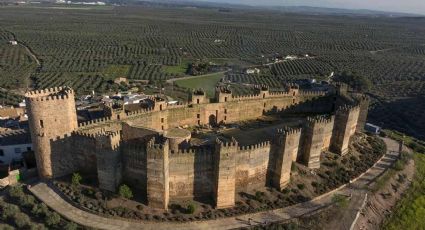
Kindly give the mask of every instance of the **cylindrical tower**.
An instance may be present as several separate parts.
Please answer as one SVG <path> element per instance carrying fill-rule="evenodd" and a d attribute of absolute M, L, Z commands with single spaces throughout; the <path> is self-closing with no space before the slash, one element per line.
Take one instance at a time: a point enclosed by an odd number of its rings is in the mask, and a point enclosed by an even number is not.
<path fill-rule="evenodd" d="M 35 153 L 38 171 L 40 178 L 46 179 L 54 177 L 52 167 L 52 163 L 51 159 L 52 151 L 50 140 L 58 137 L 62 137 L 78 128 L 78 123 L 77 119 L 74 95 L 75 95 L 73 90 L 67 87 L 61 87 L 42 90 L 32 91 L 25 94 L 25 98 L 32 141 Z"/>
<path fill-rule="evenodd" d="M 169 141 L 169 146 L 170 150 L 175 151 L 173 152 L 178 152 L 179 148 L 179 147 L 183 147 L 182 145 L 189 142 L 191 138 L 191 132 L 187 130 L 183 129 L 174 128 L 172 129 L 166 130 L 164 133 L 164 137 L 166 137 Z"/>

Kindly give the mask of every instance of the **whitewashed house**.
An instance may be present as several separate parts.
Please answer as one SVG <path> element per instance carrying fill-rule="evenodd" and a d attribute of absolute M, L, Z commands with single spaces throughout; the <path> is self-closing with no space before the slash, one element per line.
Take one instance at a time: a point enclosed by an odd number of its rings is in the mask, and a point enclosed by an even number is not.
<path fill-rule="evenodd" d="M 8 164 L 14 161 L 19 161 L 23 159 L 22 153 L 32 150 L 32 144 L 30 134 L 28 131 L 22 129 L 18 130 L 14 130 L 5 132 L 0 135 L 0 164 Z"/>

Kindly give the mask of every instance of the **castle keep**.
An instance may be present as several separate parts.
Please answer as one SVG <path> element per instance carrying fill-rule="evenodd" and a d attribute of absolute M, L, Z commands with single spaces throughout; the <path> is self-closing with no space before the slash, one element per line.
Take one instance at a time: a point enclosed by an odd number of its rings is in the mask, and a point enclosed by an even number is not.
<path fill-rule="evenodd" d="M 190 101 L 186 104 L 171 105 L 159 97 L 151 97 L 149 106 L 137 112 L 126 112 L 123 108 L 104 107 L 108 117 L 97 120 L 78 124 L 74 99 L 74 90 L 65 87 L 35 91 L 26 94 L 26 99 L 31 133 L 35 151 L 39 176 L 45 179 L 60 177 L 78 171 L 96 175 L 101 189 L 115 192 L 119 184 L 126 183 L 146 194 L 147 204 L 155 208 L 167 209 L 170 200 L 177 199 L 211 198 L 218 209 L 234 206 L 236 193 L 257 187 L 272 186 L 281 190 L 289 183 L 292 162 L 297 161 L 312 169 L 320 167 L 321 151 L 329 150 L 342 155 L 347 153 L 351 136 L 357 131 L 361 131 L 361 126 L 366 120 L 368 101 L 363 95 L 349 95 L 343 87 L 336 86 L 326 91 L 304 91 L 299 89 L 297 85 L 288 85 L 287 91 L 274 93 L 263 87 L 259 87 L 256 95 L 236 96 L 226 88 L 217 88 L 215 97 L 210 100 L 202 90 L 194 91 L 190 96 Z M 244 145 L 238 139 L 219 137 L 201 144 L 192 144 L 192 136 L 190 131 L 177 127 L 212 126 L 254 120 L 266 114 L 300 116 L 301 124 L 295 127 L 283 126 L 273 131 L 272 137 L 254 144 Z"/>

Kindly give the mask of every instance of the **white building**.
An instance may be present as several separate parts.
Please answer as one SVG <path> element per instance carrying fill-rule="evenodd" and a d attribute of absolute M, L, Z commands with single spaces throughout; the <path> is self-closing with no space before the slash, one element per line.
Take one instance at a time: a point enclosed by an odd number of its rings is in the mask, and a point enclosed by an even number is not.
<path fill-rule="evenodd" d="M 130 95 L 124 96 L 124 105 L 133 104 L 137 104 L 144 100 L 148 98 L 146 95 L 132 94 Z"/>
<path fill-rule="evenodd" d="M 260 69 L 256 68 L 249 68 L 245 70 L 246 74 L 259 74 L 260 73 Z"/>
<path fill-rule="evenodd" d="M 17 41 L 12 40 L 8 42 L 11 44 L 12 45 L 18 45 Z"/>
<path fill-rule="evenodd" d="M 285 60 L 293 60 L 297 59 L 297 56 L 293 55 L 287 55 L 285 58 Z"/>
<path fill-rule="evenodd" d="M 23 159 L 22 153 L 32 150 L 32 144 L 30 136 L 30 133 L 26 131 L 21 129 L 22 130 L 16 130 L 8 131 L 0 135 L 0 164 L 8 164 L 14 161 L 19 161 Z"/>

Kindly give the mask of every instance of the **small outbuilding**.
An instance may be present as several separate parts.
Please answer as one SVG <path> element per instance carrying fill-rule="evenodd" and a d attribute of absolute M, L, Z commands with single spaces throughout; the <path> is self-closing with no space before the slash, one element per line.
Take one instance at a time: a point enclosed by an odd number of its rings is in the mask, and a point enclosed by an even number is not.
<path fill-rule="evenodd" d="M 364 128 L 365 128 L 366 131 L 373 134 L 377 135 L 380 134 L 381 129 L 382 128 L 376 125 L 374 125 L 370 123 L 366 123 Z"/>

